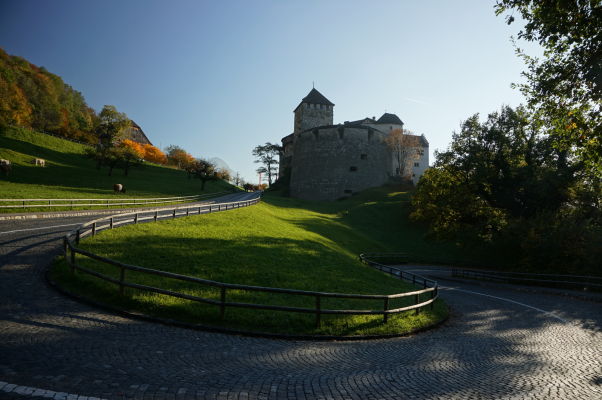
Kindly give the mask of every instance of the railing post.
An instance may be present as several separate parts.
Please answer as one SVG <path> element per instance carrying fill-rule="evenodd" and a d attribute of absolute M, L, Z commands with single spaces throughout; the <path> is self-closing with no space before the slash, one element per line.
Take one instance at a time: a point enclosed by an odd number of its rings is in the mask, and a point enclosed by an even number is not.
<path fill-rule="evenodd" d="M 71 270 L 73 274 L 75 271 L 75 255 L 76 253 L 72 247 L 71 250 Z"/>
<path fill-rule="evenodd" d="M 419 295 L 415 295 L 415 305 L 419 303 Z M 420 312 L 420 308 L 416 308 L 415 314 L 418 315 Z"/>
<path fill-rule="evenodd" d="M 154 216 L 154 222 L 156 222 L 158 217 L 158 211 L 155 211 Z"/>
<path fill-rule="evenodd" d="M 134 217 L 134 224 L 137 224 L 138 222 L 138 213 L 136 213 Z"/>
<path fill-rule="evenodd" d="M 92 236 L 95 236 L 96 232 L 96 222 L 93 222 L 92 227 Z"/>
<path fill-rule="evenodd" d="M 70 205 L 71 211 L 73 208 L 73 200 L 72 202 L 71 200 Z"/>
<path fill-rule="evenodd" d="M 110 219 L 110 229 L 113 229 L 114 225 L 114 221 L 112 216 Z"/>
<path fill-rule="evenodd" d="M 22 202 L 23 208 L 24 210 L 25 208 L 25 201 Z"/>
<path fill-rule="evenodd" d="M 316 295 L 316 328 L 320 328 L 321 324 L 321 299 L 320 295 Z"/>
<path fill-rule="evenodd" d="M 223 319 L 224 319 L 225 314 L 225 310 L 226 292 L 226 287 L 221 287 L 221 293 L 220 314 L 220 318 Z"/>
<path fill-rule="evenodd" d="M 384 300 L 384 309 L 385 313 L 383 315 L 383 322 L 386 323 L 388 322 L 388 315 L 386 312 L 388 311 L 389 307 L 389 299 L 387 296 Z"/>
<path fill-rule="evenodd" d="M 109 208 L 109 200 L 107 200 L 106 203 L 106 207 Z"/>
<path fill-rule="evenodd" d="M 124 295 L 124 284 L 123 286 L 125 275 L 125 269 L 122 265 L 121 267 L 120 274 L 120 280 L 119 289 L 120 295 Z"/>
<path fill-rule="evenodd" d="M 187 207 L 186 212 L 186 216 L 189 216 L 189 210 Z"/>
<path fill-rule="evenodd" d="M 221 211 L 221 204 L 218 204 L 218 211 Z"/>
<path fill-rule="evenodd" d="M 198 213 L 200 216 L 201 212 L 201 206 L 199 206 L 198 209 Z"/>
<path fill-rule="evenodd" d="M 175 218 L 176 216 L 176 209 L 173 210 L 172 218 Z"/>

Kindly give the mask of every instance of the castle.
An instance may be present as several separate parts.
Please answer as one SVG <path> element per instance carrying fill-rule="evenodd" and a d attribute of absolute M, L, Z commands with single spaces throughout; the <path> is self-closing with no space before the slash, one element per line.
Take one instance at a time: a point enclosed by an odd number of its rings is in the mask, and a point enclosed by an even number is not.
<path fill-rule="evenodd" d="M 403 134 L 404 156 L 400 158 L 385 141 L 392 131 L 403 131 L 403 123 L 395 114 L 385 113 L 378 119 L 370 118 L 333 125 L 334 104 L 314 88 L 309 93 L 294 110 L 294 132 L 282 139 L 282 150 L 280 156 L 279 176 L 289 183 L 290 196 L 310 200 L 333 200 L 349 196 L 361 190 L 382 185 L 396 179 L 411 179 L 415 184 L 427 168 L 429 161 L 428 142 L 424 136 Z"/>

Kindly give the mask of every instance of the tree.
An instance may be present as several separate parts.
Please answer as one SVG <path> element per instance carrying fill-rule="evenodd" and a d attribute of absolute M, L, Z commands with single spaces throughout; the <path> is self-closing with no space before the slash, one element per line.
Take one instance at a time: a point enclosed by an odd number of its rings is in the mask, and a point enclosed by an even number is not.
<path fill-rule="evenodd" d="M 432 234 L 440 238 L 453 239 L 458 243 L 483 249 L 496 249 L 509 257 L 516 257 L 516 263 L 532 268 L 555 267 L 559 270 L 592 268 L 599 263 L 591 255 L 602 256 L 602 248 L 598 249 L 602 219 L 602 191 L 586 170 L 583 162 L 571 156 L 569 151 L 556 147 L 542 126 L 537 113 L 531 115 L 526 108 L 513 109 L 505 107 L 499 112 L 491 113 L 485 122 L 480 122 L 478 114 L 468 118 L 461 126 L 460 132 L 453 134 L 452 142 L 447 150 L 437 154 L 434 166 L 426 171 L 420 180 L 412 200 L 412 219 L 428 223 Z"/>
<path fill-rule="evenodd" d="M 496 7 L 496 14 L 518 11 L 527 24 L 518 34 L 518 38 L 533 42 L 538 42 L 544 49 L 544 56 L 541 60 L 527 55 L 518 48 L 517 52 L 525 61 L 528 69 L 523 74 L 527 79 L 527 83 L 519 86 L 529 101 L 529 105 L 539 112 L 539 117 L 553 140 L 556 147 L 575 151 L 576 155 L 595 173 L 598 178 L 602 175 L 602 93 L 602 6 L 600 0 L 560 1 L 547 0 L 498 0 Z M 514 23 L 515 19 L 511 13 L 506 19 L 508 24 Z"/>
<path fill-rule="evenodd" d="M 251 154 L 257 158 L 254 162 L 263 164 L 262 168 L 266 171 L 263 172 L 268 174 L 268 182 L 270 186 L 272 182 L 272 175 L 276 173 L 277 171 L 278 162 L 277 157 L 280 155 L 281 147 L 277 145 L 267 142 L 266 141 L 265 145 L 259 145 L 254 148 Z"/>
<path fill-rule="evenodd" d="M 144 159 L 148 161 L 160 164 L 167 164 L 167 158 L 165 154 L 158 148 L 150 144 L 143 145 L 144 153 Z"/>
<path fill-rule="evenodd" d="M 180 169 L 186 169 L 188 165 L 194 162 L 194 158 L 187 152 L 182 148 L 178 146 L 174 145 L 170 145 L 165 149 L 167 158 L 169 164 L 177 166 Z"/>
<path fill-rule="evenodd" d="M 217 172 L 214 164 L 206 160 L 202 159 L 197 159 L 188 166 L 191 174 L 196 178 L 200 179 L 202 183 L 201 190 L 204 190 L 205 184 L 208 181 L 219 179 L 217 177 Z"/>
<path fill-rule="evenodd" d="M 118 112 L 115 106 L 109 105 L 105 105 L 99 115 L 99 123 L 96 129 L 96 133 L 99 138 L 101 144 L 105 147 L 111 147 L 121 140 L 125 131 L 131 124 L 131 122 L 125 113 Z"/>
<path fill-rule="evenodd" d="M 410 131 L 398 129 L 391 130 L 385 139 L 386 144 L 392 152 L 396 165 L 396 171 L 397 175 L 407 178 L 407 177 L 411 178 L 411 170 L 412 163 L 420 157 L 419 149 L 415 147 L 414 137 Z"/>

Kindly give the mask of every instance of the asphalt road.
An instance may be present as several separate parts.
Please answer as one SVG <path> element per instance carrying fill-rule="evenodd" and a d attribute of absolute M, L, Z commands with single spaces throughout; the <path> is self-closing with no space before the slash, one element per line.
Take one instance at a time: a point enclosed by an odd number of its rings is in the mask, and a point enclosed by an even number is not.
<path fill-rule="evenodd" d="M 61 236 L 92 216 L 42 220 L 0 221 L 0 398 L 55 398 L 232 399 L 602 399 L 602 304 L 547 293 L 515 290 L 511 287 L 449 281 L 449 271 L 443 267 L 413 266 L 403 267 L 439 278 L 442 296 L 452 309 L 450 320 L 439 328 L 408 337 L 383 340 L 348 342 L 316 342 L 273 340 L 202 332 L 123 318 L 64 297 L 45 284 L 43 273 L 53 257 L 59 253 Z"/>

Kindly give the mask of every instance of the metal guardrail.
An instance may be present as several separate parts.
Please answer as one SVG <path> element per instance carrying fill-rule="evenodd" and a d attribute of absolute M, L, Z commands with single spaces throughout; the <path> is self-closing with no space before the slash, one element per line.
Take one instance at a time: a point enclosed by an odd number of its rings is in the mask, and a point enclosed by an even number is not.
<path fill-rule="evenodd" d="M 515 272 L 492 271 L 467 269 L 453 268 L 451 276 L 472 279 L 477 279 L 508 283 L 554 287 L 574 289 L 587 289 L 602 290 L 602 277 L 578 275 L 554 274 Z"/>
<path fill-rule="evenodd" d="M 232 193 L 231 191 L 218 192 L 200 195 L 154 198 L 148 198 L 110 199 L 106 198 L 90 199 L 0 199 L 0 203 L 19 203 L 17 204 L 0 205 L 0 208 L 31 208 L 54 207 L 70 207 L 97 206 L 104 207 L 130 205 L 139 205 L 162 204 L 181 202 L 189 202 L 201 200 L 211 197 Z"/>
<path fill-rule="evenodd" d="M 321 316 L 334 314 L 357 315 L 383 315 L 383 322 L 387 323 L 389 315 L 413 310 L 417 313 L 426 306 L 433 307 L 435 301 L 438 297 L 438 287 L 435 281 L 376 262 L 366 255 L 360 255 L 360 259 L 371 266 L 394 276 L 423 286 L 421 290 L 387 295 L 371 295 L 323 292 L 234 284 L 203 279 L 119 262 L 76 247 L 83 237 L 95 235 L 101 231 L 123 225 L 198 214 L 202 214 L 239 208 L 256 204 L 260 201 L 259 197 L 254 199 L 227 203 L 208 204 L 191 207 L 180 207 L 169 210 L 155 210 L 115 215 L 90 221 L 64 236 L 64 256 L 73 273 L 79 271 L 119 286 L 119 291 L 123 296 L 125 287 L 218 306 L 223 320 L 227 307 L 243 308 L 315 314 L 317 328 L 321 325 Z M 219 288 L 220 292 L 219 300 L 190 295 L 161 288 L 126 281 L 126 271 L 134 271 L 166 278 Z M 314 307 L 310 308 L 226 301 L 228 290 L 286 294 L 286 295 L 310 297 L 314 298 Z M 383 307 L 377 310 L 367 309 L 326 309 L 322 307 L 322 300 L 329 298 L 340 298 L 382 301 Z M 77 264 L 76 254 L 119 268 L 119 279 L 114 278 Z M 388 307 L 391 300 L 405 297 L 413 301 L 412 305 L 392 309 Z"/>

